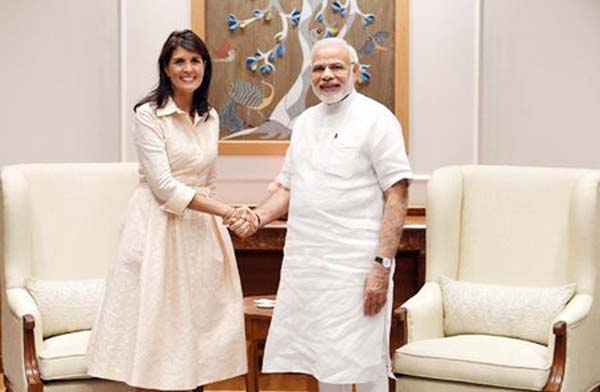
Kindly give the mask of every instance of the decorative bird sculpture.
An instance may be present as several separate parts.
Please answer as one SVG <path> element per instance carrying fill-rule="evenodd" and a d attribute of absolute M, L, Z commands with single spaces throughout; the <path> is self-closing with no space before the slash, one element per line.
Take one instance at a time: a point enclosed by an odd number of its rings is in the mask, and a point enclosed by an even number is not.
<path fill-rule="evenodd" d="M 231 47 L 231 44 L 228 38 L 224 38 L 219 48 L 213 48 L 213 55 L 212 60 L 215 62 L 230 62 L 234 60 L 236 53 L 236 49 Z"/>
<path fill-rule="evenodd" d="M 228 87 L 228 94 L 231 99 L 237 103 L 247 108 L 247 110 L 257 111 L 263 118 L 264 116 L 260 111 L 270 105 L 274 96 L 274 90 L 273 85 L 265 81 L 261 81 L 262 84 L 266 86 L 270 90 L 269 95 L 265 97 L 261 88 L 258 86 L 250 82 L 241 80 L 234 80 L 236 81 L 231 81 Z"/>
<path fill-rule="evenodd" d="M 389 33 L 385 31 L 380 31 L 372 35 L 370 33 L 362 47 L 357 51 L 360 54 L 371 55 L 375 50 L 384 51 L 388 51 L 389 49 L 383 46 L 387 42 L 389 35 Z"/>
<path fill-rule="evenodd" d="M 251 133 L 257 129 L 253 128 L 250 112 L 257 112 L 264 120 L 267 117 L 261 112 L 272 103 L 275 93 L 273 85 L 265 81 L 261 81 L 261 84 L 269 89 L 268 95 L 265 96 L 263 90 L 260 86 L 248 81 L 240 80 L 233 80 L 229 84 L 227 93 L 229 97 L 229 100 L 220 112 L 222 126 L 231 132 L 225 139 L 233 138 Z M 240 106 L 246 114 L 240 118 L 235 108 L 236 104 Z M 252 129 L 240 129 L 244 127 L 249 127 Z"/>

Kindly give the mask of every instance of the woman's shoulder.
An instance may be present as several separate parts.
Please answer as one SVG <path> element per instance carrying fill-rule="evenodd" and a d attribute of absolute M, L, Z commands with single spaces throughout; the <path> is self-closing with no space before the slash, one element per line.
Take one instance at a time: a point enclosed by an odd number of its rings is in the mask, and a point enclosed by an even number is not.
<path fill-rule="evenodd" d="M 151 101 L 149 102 L 143 103 L 143 104 L 135 108 L 135 111 L 136 115 L 148 116 L 149 115 L 154 116 L 156 113 L 157 106 L 155 102 Z"/>
<path fill-rule="evenodd" d="M 153 101 L 144 103 L 136 108 L 135 109 L 135 121 L 147 125 L 156 124 L 158 120 L 157 109 L 157 104 Z"/>
<path fill-rule="evenodd" d="M 143 128 L 149 128 L 153 129 L 157 128 L 159 123 L 157 113 L 157 105 L 153 102 L 146 102 L 141 105 L 136 107 L 134 115 L 135 123 L 134 129 L 143 129 L 139 127 L 143 125 Z"/>

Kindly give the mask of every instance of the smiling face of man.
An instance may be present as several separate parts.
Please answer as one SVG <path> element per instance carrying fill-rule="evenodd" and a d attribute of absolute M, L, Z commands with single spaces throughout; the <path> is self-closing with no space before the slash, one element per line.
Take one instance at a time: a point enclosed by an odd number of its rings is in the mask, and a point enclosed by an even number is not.
<path fill-rule="evenodd" d="M 320 46 L 315 49 L 312 56 L 312 80 L 311 84 L 314 93 L 321 101 L 327 104 L 337 103 L 352 91 L 358 71 L 358 64 L 351 63 L 349 50 L 343 43 L 331 43 L 329 44 Z"/>

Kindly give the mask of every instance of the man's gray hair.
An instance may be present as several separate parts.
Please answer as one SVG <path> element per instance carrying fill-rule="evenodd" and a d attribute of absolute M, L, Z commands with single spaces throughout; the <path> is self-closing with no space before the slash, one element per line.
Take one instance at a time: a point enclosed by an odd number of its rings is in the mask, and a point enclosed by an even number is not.
<path fill-rule="evenodd" d="M 358 64 L 358 55 L 356 51 L 347 41 L 342 38 L 336 37 L 325 38 L 320 40 L 316 42 L 312 48 L 311 54 L 311 58 L 313 57 L 315 52 L 322 47 L 339 45 L 345 47 L 348 51 L 349 59 L 351 64 Z"/>

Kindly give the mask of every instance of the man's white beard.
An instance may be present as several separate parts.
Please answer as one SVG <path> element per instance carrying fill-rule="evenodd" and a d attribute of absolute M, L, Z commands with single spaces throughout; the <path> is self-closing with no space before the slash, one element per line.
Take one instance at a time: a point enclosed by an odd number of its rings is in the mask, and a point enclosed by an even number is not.
<path fill-rule="evenodd" d="M 352 72 L 346 82 L 339 91 L 329 93 L 321 91 L 318 86 L 311 84 L 313 91 L 317 97 L 320 101 L 326 104 L 334 104 L 339 102 L 351 92 L 354 86 L 354 75 Z"/>

